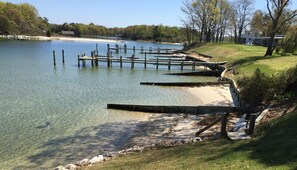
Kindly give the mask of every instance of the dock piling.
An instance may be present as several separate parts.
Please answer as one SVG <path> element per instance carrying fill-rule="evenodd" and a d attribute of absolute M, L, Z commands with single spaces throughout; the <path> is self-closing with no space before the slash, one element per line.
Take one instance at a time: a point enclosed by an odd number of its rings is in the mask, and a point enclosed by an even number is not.
<path fill-rule="evenodd" d="M 133 51 L 135 54 L 135 50 L 136 50 L 134 45 L 133 47 Z"/>
<path fill-rule="evenodd" d="M 62 51 L 62 63 L 65 64 L 64 55 L 64 48 Z"/>
<path fill-rule="evenodd" d="M 157 70 L 159 67 L 159 58 L 157 58 L 156 67 Z"/>
<path fill-rule="evenodd" d="M 171 58 L 169 58 L 168 65 L 168 70 L 171 70 Z"/>
<path fill-rule="evenodd" d="M 183 70 L 184 62 L 183 60 L 181 63 L 181 70 Z"/>
<path fill-rule="evenodd" d="M 91 54 L 91 58 L 93 58 L 91 60 L 91 64 L 93 68 L 94 66 L 94 52 L 92 50 Z"/>
<path fill-rule="evenodd" d="M 146 64 L 147 60 L 147 55 L 145 51 L 145 58 L 144 63 L 144 67 L 146 70 L 146 66 L 147 62 Z"/>
<path fill-rule="evenodd" d="M 53 50 L 53 56 L 54 66 L 56 66 L 56 61 L 55 50 Z"/>
<path fill-rule="evenodd" d="M 78 67 L 80 67 L 80 58 L 79 60 L 80 56 L 78 54 Z"/>
<path fill-rule="evenodd" d="M 228 136 L 226 129 L 227 128 L 227 124 L 229 113 L 226 113 L 222 115 L 221 124 L 221 128 L 220 137 L 223 138 L 227 138 Z"/>
<path fill-rule="evenodd" d="M 124 44 L 124 52 L 127 53 L 127 46 L 128 45 Z"/>
<path fill-rule="evenodd" d="M 120 66 L 122 69 L 122 56 L 120 56 Z"/>

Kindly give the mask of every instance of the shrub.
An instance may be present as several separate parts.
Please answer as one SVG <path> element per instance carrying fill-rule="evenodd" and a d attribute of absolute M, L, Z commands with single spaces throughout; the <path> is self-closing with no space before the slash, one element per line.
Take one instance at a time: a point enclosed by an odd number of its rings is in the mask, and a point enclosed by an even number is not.
<path fill-rule="evenodd" d="M 274 82 L 272 78 L 260 72 L 260 69 L 257 69 L 251 77 L 244 77 L 238 80 L 238 84 L 240 88 L 240 95 L 243 100 L 249 105 L 252 106 L 256 106 L 269 101 L 273 98 L 275 91 L 273 87 L 274 86 Z"/>

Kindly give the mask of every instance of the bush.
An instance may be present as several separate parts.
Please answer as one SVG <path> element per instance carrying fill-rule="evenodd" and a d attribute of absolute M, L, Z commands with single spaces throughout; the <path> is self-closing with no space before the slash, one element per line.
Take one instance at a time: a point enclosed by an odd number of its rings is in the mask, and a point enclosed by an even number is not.
<path fill-rule="evenodd" d="M 264 102 L 268 102 L 273 98 L 274 94 L 274 87 L 273 89 L 274 82 L 271 77 L 267 76 L 259 71 L 261 69 L 257 69 L 251 77 L 245 77 L 238 80 L 238 84 L 240 88 L 240 95 L 243 100 L 250 106 L 256 106 L 261 104 Z"/>
<path fill-rule="evenodd" d="M 283 73 L 279 75 L 270 77 L 262 73 L 257 69 L 251 77 L 245 77 L 238 80 L 238 84 L 240 88 L 240 94 L 242 99 L 250 106 L 257 106 L 269 102 L 274 99 L 279 100 L 287 100 L 285 99 L 296 97 L 297 93 L 297 64 L 296 66 Z"/>

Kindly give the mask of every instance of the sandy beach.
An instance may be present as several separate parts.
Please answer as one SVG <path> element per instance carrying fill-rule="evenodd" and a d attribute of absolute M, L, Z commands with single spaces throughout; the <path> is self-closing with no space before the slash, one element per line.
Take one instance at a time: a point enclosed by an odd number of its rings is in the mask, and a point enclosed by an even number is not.
<path fill-rule="evenodd" d="M 102 39 L 89 38 L 85 38 L 69 37 L 58 37 L 52 36 L 54 37 L 37 36 L 36 38 L 40 39 L 38 40 L 47 41 L 53 40 L 68 41 L 73 41 L 88 42 L 119 42 L 122 40 L 118 40 Z"/>

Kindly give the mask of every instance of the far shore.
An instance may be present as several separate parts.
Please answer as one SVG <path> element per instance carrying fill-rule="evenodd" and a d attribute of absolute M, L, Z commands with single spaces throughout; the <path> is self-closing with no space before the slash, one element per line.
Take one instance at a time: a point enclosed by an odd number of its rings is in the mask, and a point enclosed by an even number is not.
<path fill-rule="evenodd" d="M 54 36 L 49 37 L 45 36 L 36 36 L 18 35 L 0 35 L 0 39 L 9 39 L 20 40 L 24 40 L 43 41 L 68 41 L 87 42 L 106 42 L 115 43 L 120 42 L 127 41 L 129 40 L 120 40 L 96 38 L 92 38 L 76 37 L 72 37 Z M 178 45 L 182 45 L 182 43 L 163 42 L 157 43 L 161 44 L 165 44 Z M 139 42 L 152 42 L 150 41 L 145 41 L 139 40 Z M 157 42 L 153 42 L 151 43 L 155 43 Z"/>

